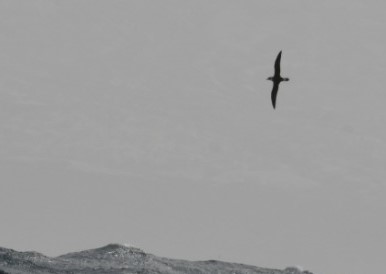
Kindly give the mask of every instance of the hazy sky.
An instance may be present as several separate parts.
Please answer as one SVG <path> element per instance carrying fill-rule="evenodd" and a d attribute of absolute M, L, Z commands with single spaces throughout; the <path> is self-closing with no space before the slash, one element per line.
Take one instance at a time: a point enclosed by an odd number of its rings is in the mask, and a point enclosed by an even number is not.
<path fill-rule="evenodd" d="M 157 255 L 194 260 L 215 259 L 278 268 L 300 264 L 318 274 L 349 274 L 380 273 L 385 270 L 386 236 L 386 127 L 385 91 L 386 69 L 386 5 L 384 1 L 345 0 L 337 1 L 224 1 L 176 1 L 18 0 L 1 0 L 0 9 L 0 246 L 21 250 L 34 250 L 53 256 L 72 251 L 98 247 L 112 242 L 129 243 Z M 282 75 L 291 79 L 280 86 L 276 110 L 272 109 L 270 98 L 272 83 L 265 79 L 273 74 L 273 63 L 279 50 L 283 50 Z"/>

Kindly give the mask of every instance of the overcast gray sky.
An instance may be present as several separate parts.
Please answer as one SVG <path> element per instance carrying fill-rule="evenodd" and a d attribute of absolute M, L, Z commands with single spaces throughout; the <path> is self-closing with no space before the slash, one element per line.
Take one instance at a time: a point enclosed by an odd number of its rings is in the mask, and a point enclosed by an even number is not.
<path fill-rule="evenodd" d="M 331 274 L 381 273 L 385 269 L 386 223 L 385 217 L 386 141 L 385 79 L 386 67 L 386 5 L 384 1 L 345 0 L 337 1 L 182 1 L 12 0 L 1 0 L 0 8 L 0 246 L 21 250 L 35 250 L 52 256 L 114 242 L 131 244 L 157 255 L 194 260 L 215 259 L 279 268 L 300 264 L 316 273 Z M 282 49 L 282 75 L 290 78 L 289 82 L 281 83 L 276 110 L 272 109 L 270 94 L 272 83 L 265 79 L 273 74 L 273 61 Z"/>

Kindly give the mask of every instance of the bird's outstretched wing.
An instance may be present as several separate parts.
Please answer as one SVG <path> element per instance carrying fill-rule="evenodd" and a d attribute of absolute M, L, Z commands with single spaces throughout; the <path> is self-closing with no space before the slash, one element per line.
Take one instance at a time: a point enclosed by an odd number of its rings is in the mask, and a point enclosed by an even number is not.
<path fill-rule="evenodd" d="M 281 50 L 277 56 L 274 67 L 275 71 L 275 76 L 280 76 L 280 64 L 282 51 Z"/>
<path fill-rule="evenodd" d="M 274 82 L 273 87 L 271 94 L 272 103 L 274 110 L 276 105 L 276 101 L 279 85 L 279 83 Z"/>

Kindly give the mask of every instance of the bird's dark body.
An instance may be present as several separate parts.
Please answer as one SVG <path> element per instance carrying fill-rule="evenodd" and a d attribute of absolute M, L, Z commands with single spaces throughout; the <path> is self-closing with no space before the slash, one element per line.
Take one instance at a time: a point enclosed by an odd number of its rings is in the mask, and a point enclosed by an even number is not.
<path fill-rule="evenodd" d="M 279 84 L 283 81 L 289 81 L 289 78 L 285 78 L 281 77 L 280 72 L 280 64 L 282 51 L 280 51 L 275 61 L 275 65 L 274 66 L 275 72 L 273 77 L 266 78 L 268 79 L 266 80 L 271 80 L 273 83 L 273 87 L 271 95 L 271 98 L 273 107 L 274 109 L 276 105 L 277 91 L 278 93 Z"/>

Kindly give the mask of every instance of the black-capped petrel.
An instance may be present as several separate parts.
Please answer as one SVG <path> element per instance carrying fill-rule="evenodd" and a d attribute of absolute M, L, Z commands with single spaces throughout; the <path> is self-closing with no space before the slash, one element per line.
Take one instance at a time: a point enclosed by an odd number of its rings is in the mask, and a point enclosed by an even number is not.
<path fill-rule="evenodd" d="M 280 51 L 277 57 L 275 62 L 274 69 L 275 69 L 274 76 L 272 77 L 267 78 L 267 80 L 271 80 L 273 83 L 273 87 L 272 91 L 271 96 L 273 107 L 274 109 L 276 105 L 276 102 L 277 94 L 280 82 L 285 81 L 289 81 L 289 78 L 282 78 L 280 75 L 280 64 L 282 51 Z"/>

